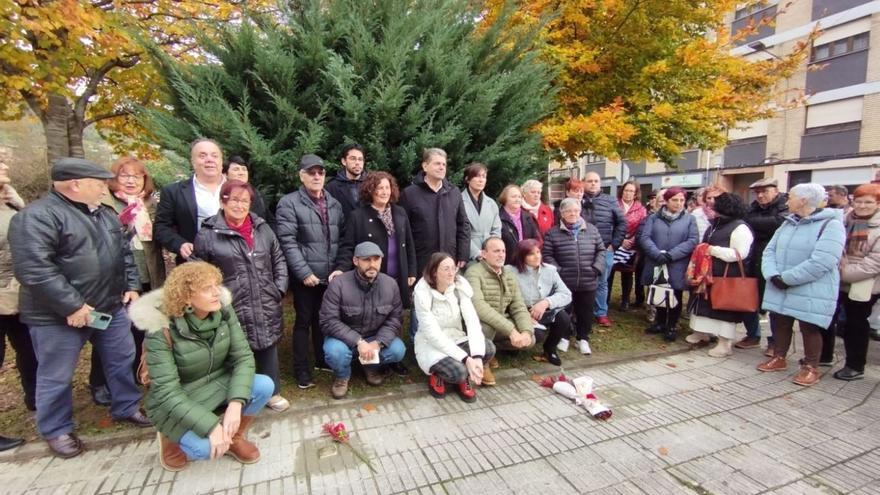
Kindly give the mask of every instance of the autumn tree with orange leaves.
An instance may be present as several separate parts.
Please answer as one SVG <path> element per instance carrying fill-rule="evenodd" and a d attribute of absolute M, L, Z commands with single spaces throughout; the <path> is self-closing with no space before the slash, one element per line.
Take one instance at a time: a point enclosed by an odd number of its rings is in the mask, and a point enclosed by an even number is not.
<path fill-rule="evenodd" d="M 726 130 L 738 123 L 770 117 L 776 105 L 784 105 L 797 96 L 780 94 L 774 90 L 777 83 L 793 74 L 806 56 L 811 38 L 799 44 L 785 56 L 751 61 L 731 53 L 737 41 L 753 32 L 748 29 L 732 35 L 723 17 L 745 2 L 734 0 L 706 0 L 699 2 L 684 0 L 515 0 L 507 6 L 515 9 L 518 22 L 529 25 L 543 23 L 544 57 L 561 71 L 555 83 L 559 91 L 557 111 L 539 125 L 546 147 L 564 157 L 575 159 L 587 151 L 614 158 L 659 159 L 671 164 L 683 149 L 716 149 L 726 144 Z M 504 0 L 486 0 L 484 23 L 489 26 L 505 7 Z"/>
<path fill-rule="evenodd" d="M 145 54 L 144 42 L 155 44 L 173 58 L 195 60 L 199 55 L 197 35 L 210 35 L 217 26 L 240 19 L 245 9 L 266 9 L 272 2 L 257 2 L 214 0 L 195 2 L 170 0 L 0 0 L 0 120 L 20 119 L 28 108 L 38 117 L 45 132 L 49 162 L 60 156 L 83 156 L 83 130 L 91 125 L 96 125 L 101 135 L 119 149 L 143 145 L 143 130 L 131 115 L 136 107 L 158 108 L 162 106 L 161 79 L 154 65 Z"/>

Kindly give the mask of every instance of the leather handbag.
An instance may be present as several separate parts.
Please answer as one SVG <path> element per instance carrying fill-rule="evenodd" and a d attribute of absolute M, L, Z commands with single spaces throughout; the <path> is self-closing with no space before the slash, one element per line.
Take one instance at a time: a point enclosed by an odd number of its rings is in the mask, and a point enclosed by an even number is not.
<path fill-rule="evenodd" d="M 679 303 L 678 299 L 675 295 L 674 290 L 668 281 L 669 277 L 668 268 L 665 264 L 659 267 L 655 267 L 655 275 L 653 284 L 649 286 L 647 294 L 647 301 L 649 305 L 657 307 L 669 309 L 677 307 Z"/>
<path fill-rule="evenodd" d="M 727 263 L 722 276 L 714 277 L 709 289 L 709 301 L 713 310 L 719 310 L 741 312 L 756 312 L 759 306 L 758 285 L 757 278 L 746 276 L 742 260 L 737 251 L 737 262 L 740 272 L 740 276 L 728 276 L 728 269 L 732 263 Z"/>

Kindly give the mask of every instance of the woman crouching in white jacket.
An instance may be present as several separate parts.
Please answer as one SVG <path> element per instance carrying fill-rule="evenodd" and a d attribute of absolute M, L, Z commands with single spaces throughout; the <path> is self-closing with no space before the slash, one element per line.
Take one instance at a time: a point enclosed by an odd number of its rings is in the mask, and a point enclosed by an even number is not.
<path fill-rule="evenodd" d="M 495 345 L 484 337 L 479 319 L 471 301 L 473 290 L 464 277 L 457 274 L 456 261 L 447 253 L 434 253 L 425 267 L 422 279 L 416 284 L 413 295 L 414 307 L 418 321 L 418 329 L 414 341 L 415 354 L 419 366 L 429 377 L 429 391 L 436 399 L 445 397 L 447 383 L 456 387 L 463 402 L 473 402 L 477 399 L 473 385 L 481 385 L 485 365 L 495 354 Z"/>

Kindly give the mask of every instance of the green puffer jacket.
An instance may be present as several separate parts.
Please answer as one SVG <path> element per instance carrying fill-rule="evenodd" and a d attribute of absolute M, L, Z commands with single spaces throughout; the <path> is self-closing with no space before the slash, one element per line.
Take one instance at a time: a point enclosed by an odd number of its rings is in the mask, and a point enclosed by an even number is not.
<path fill-rule="evenodd" d="M 474 292 L 472 300 L 473 304 L 481 323 L 493 328 L 497 333 L 506 337 L 515 329 L 521 332 L 533 333 L 532 320 L 519 289 L 518 281 L 515 275 L 504 269 L 499 276 L 484 260 L 469 267 L 465 277 L 472 287 Z"/>
<path fill-rule="evenodd" d="M 224 287 L 221 296 L 223 318 L 212 342 L 202 340 L 190 331 L 185 319 L 181 317 L 171 319 L 162 310 L 162 288 L 151 292 L 134 302 L 129 311 L 130 318 L 137 327 L 146 330 L 145 353 L 151 381 L 145 400 L 146 414 L 160 433 L 177 443 L 189 429 L 201 437 L 208 437 L 211 431 L 219 422 L 215 409 L 234 400 L 244 403 L 250 399 L 255 367 L 253 354 L 231 305 L 231 294 Z M 162 328 L 169 328 L 172 342 L 171 349 L 167 343 Z"/>

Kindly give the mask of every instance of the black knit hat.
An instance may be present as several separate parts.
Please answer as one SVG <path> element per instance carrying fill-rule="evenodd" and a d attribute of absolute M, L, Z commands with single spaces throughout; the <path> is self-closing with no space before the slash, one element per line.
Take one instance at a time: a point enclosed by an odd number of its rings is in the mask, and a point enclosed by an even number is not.
<path fill-rule="evenodd" d="M 725 192 L 715 198 L 714 206 L 712 207 L 715 212 L 726 217 L 736 219 L 744 218 L 747 212 L 746 204 L 743 201 L 738 195 Z"/>

